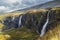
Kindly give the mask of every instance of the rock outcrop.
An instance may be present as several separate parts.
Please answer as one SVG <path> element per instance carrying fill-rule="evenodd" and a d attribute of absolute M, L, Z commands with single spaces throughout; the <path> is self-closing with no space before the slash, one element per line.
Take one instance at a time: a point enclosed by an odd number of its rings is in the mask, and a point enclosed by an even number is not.
<path fill-rule="evenodd" d="M 57 20 L 56 13 L 57 15 L 56 10 L 49 10 L 45 12 L 32 13 L 29 13 L 29 12 L 25 14 L 22 14 L 18 16 L 13 17 L 11 16 L 6 17 L 3 21 L 3 23 L 6 27 L 3 28 L 3 30 L 5 30 L 13 28 L 19 28 L 26 27 L 26 28 L 36 32 L 39 34 L 41 34 L 41 31 L 44 30 L 43 32 L 44 32 L 43 36 L 45 33 L 46 32 L 50 29 L 54 27 L 56 25 L 58 25 L 56 23 L 58 19 Z M 49 21 L 48 22 L 48 23 L 45 22 Z M 44 27 L 45 24 L 45 29 Z M 49 20 L 48 21 L 48 19 L 49 19 Z M 44 29 L 43 30 L 43 28 L 44 28 Z"/>

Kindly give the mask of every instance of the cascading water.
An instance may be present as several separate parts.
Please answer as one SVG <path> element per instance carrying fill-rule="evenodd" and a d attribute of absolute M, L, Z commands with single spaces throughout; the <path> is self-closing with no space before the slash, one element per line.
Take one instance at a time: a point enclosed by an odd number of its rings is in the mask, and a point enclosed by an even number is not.
<path fill-rule="evenodd" d="M 19 23 L 18 26 L 21 27 L 21 24 L 22 14 L 19 19 Z"/>
<path fill-rule="evenodd" d="M 45 34 L 46 28 L 49 22 L 49 13 L 48 11 L 47 18 L 47 19 L 44 25 L 43 26 L 42 30 L 41 31 L 40 37 L 41 37 Z"/>
<path fill-rule="evenodd" d="M 14 21 L 15 17 L 12 17 L 12 21 Z"/>

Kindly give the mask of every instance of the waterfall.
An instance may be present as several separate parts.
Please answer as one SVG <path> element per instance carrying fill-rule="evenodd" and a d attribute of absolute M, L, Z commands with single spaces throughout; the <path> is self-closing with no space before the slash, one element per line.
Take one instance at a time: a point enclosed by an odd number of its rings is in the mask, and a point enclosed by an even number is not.
<path fill-rule="evenodd" d="M 18 27 L 21 27 L 21 24 L 22 14 L 19 19 L 19 22 Z"/>
<path fill-rule="evenodd" d="M 12 21 L 14 21 L 15 17 L 12 17 Z"/>
<path fill-rule="evenodd" d="M 47 18 L 45 24 L 44 24 L 42 29 L 41 32 L 40 37 L 41 37 L 45 34 L 46 28 L 49 22 L 49 13 L 48 11 Z"/>

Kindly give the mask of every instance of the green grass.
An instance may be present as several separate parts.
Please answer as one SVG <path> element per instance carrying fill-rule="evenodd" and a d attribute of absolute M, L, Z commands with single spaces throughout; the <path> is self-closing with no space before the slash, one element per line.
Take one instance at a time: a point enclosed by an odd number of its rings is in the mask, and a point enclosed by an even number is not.
<path fill-rule="evenodd" d="M 0 33 L 0 40 L 60 40 L 60 23 L 58 22 L 56 27 L 53 29 L 48 31 L 43 37 L 38 37 L 40 36 L 36 33 L 24 27 L 25 28 L 17 28 L 19 29 L 12 28 L 11 30 L 7 30 L 2 33 Z M 15 16 L 20 14 L 17 12 L 14 14 L 15 13 L 9 14 L 0 15 L 0 20 L 2 20 L 7 16 Z M 39 13 L 41 12 L 36 12 L 38 16 L 37 15 L 38 20 L 40 18 L 40 14 Z M 1 29 L 4 25 L 0 23 L 0 24 Z M 54 10 L 58 9 L 60 8 L 54 8 Z M 60 16 L 59 14 L 58 18 L 59 20 Z M 35 12 L 36 11 L 32 12 L 35 13 Z M 58 13 L 60 14 L 60 12 Z M 30 12 L 31 12 L 31 11 L 30 10 Z M 17 13 L 18 13 L 18 14 L 17 15 Z"/>

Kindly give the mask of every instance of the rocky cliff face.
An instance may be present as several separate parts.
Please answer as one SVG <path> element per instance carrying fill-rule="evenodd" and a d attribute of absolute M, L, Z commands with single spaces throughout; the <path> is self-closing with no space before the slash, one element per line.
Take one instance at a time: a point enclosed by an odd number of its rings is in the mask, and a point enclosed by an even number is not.
<path fill-rule="evenodd" d="M 6 26 L 3 28 L 3 31 L 6 30 L 13 28 L 21 28 L 26 27 L 26 28 L 38 33 L 38 34 L 42 34 L 40 33 L 44 32 L 43 36 L 45 33 L 46 32 L 50 29 L 52 29 L 57 25 L 57 21 L 60 21 L 60 20 L 57 16 L 58 14 L 56 10 L 49 10 L 45 12 L 41 12 L 33 13 L 27 12 L 26 14 L 22 14 L 18 16 L 12 17 L 13 16 L 8 16 L 4 19 L 2 23 Z M 48 21 L 48 19 L 49 19 L 49 20 Z"/>

